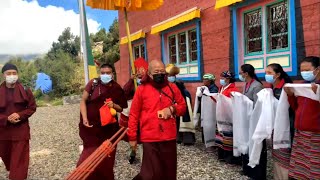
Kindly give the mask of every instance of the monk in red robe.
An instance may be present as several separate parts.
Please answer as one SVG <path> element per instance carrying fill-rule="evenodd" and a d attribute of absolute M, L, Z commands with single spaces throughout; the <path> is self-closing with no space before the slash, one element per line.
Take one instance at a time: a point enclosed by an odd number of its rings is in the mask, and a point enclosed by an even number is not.
<path fill-rule="evenodd" d="M 36 105 L 34 97 L 30 89 L 25 88 L 18 80 L 18 70 L 16 66 L 12 64 L 6 64 L 2 69 L 3 76 L 5 80 L 0 86 L 0 152 L 0 156 L 5 165 L 7 171 L 10 171 L 9 176 L 9 180 L 22 180 L 26 179 L 28 174 L 29 158 L 29 151 L 30 129 L 28 119 L 36 110 Z"/>
<path fill-rule="evenodd" d="M 122 112 L 123 108 L 127 108 L 127 101 L 125 97 L 124 92 L 120 85 L 113 80 L 114 74 L 113 67 L 107 64 L 103 64 L 100 68 L 100 78 L 94 79 L 87 84 L 84 92 L 82 98 L 80 105 L 81 117 L 80 115 L 79 132 L 80 136 L 83 141 L 83 150 L 77 165 L 78 166 L 96 150 L 105 140 L 109 139 L 119 130 L 119 126 L 117 122 L 115 123 L 108 124 L 104 126 L 101 125 L 100 114 L 99 109 L 105 104 L 107 104 L 109 108 L 114 108 L 118 112 Z M 116 150 L 109 157 L 102 161 L 95 171 L 91 173 L 90 177 L 87 179 L 98 180 L 114 180 L 114 176 L 113 167 L 114 166 Z M 111 101 L 106 102 L 110 97 Z"/>
<path fill-rule="evenodd" d="M 176 121 L 175 117 L 184 115 L 186 111 L 186 103 L 180 91 L 176 85 L 168 82 L 164 64 L 160 61 L 155 60 L 150 62 L 147 77 L 137 89 L 133 99 L 128 122 L 129 129 L 127 134 L 129 138 L 129 142 L 132 147 L 136 147 L 138 137 L 137 132 L 139 127 L 140 133 L 139 138 L 143 145 L 143 158 L 140 173 L 133 180 L 176 180 L 177 166 L 177 153 L 176 140 L 177 134 Z"/>

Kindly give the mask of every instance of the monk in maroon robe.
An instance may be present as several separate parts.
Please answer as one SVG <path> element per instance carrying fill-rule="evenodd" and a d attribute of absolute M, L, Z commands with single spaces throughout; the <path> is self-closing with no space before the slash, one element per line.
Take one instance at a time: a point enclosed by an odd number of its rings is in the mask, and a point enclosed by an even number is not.
<path fill-rule="evenodd" d="M 18 80 L 18 71 L 16 66 L 12 64 L 6 64 L 2 69 L 3 76 L 5 80 L 0 86 L 0 156 L 5 165 L 7 171 L 10 171 L 9 176 L 9 180 L 22 180 L 26 179 L 28 174 L 29 158 L 29 151 L 30 129 L 28 119 L 36 110 L 36 105 L 34 97 L 30 89 L 25 88 Z"/>
<path fill-rule="evenodd" d="M 100 68 L 100 78 L 94 79 L 87 84 L 84 92 L 82 98 L 80 105 L 81 117 L 80 115 L 79 132 L 80 136 L 83 141 L 83 150 L 77 165 L 78 166 L 87 158 L 106 140 L 110 138 L 119 130 L 119 126 L 117 122 L 103 126 L 101 126 L 100 114 L 99 109 L 106 103 L 109 108 L 114 108 L 118 112 L 122 112 L 123 108 L 127 108 L 127 101 L 125 97 L 124 92 L 120 85 L 113 80 L 113 74 L 114 74 L 112 66 L 107 64 L 103 64 Z M 88 179 L 97 180 L 114 180 L 114 176 L 113 167 L 114 166 L 116 149 L 112 154 L 101 163 L 90 176 Z M 111 101 L 105 102 L 107 98 L 111 98 Z"/>

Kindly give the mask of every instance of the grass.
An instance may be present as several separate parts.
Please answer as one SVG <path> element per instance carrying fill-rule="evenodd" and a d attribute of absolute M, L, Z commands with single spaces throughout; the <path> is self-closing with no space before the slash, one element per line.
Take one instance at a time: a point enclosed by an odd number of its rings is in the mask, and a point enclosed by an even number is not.
<path fill-rule="evenodd" d="M 40 107 L 55 106 L 63 105 L 63 99 L 61 98 L 52 98 L 54 99 L 43 97 L 39 97 L 41 98 L 36 99 L 37 106 Z"/>

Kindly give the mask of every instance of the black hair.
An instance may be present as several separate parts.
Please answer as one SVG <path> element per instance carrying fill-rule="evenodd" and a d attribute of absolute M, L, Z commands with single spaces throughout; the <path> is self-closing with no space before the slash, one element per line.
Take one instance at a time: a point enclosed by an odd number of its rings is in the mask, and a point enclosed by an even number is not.
<path fill-rule="evenodd" d="M 310 62 L 314 68 L 316 68 L 320 66 L 320 58 L 315 56 L 307 56 L 309 57 L 304 57 L 306 58 L 302 59 L 301 63 L 306 62 Z"/>
<path fill-rule="evenodd" d="M 262 84 L 262 83 L 257 76 L 255 72 L 255 68 L 250 64 L 244 64 L 241 66 L 241 70 L 245 73 L 248 73 L 249 76 Z"/>
<path fill-rule="evenodd" d="M 186 88 L 183 82 L 179 80 L 177 80 L 176 83 L 175 83 L 180 90 L 186 89 Z"/>
<path fill-rule="evenodd" d="M 281 80 L 284 79 L 285 83 L 293 83 L 293 82 L 286 72 L 283 69 L 281 65 L 276 63 L 271 63 L 273 64 L 270 64 L 266 67 L 271 67 L 275 73 L 280 73 L 280 77 L 279 77 Z"/>
<path fill-rule="evenodd" d="M 115 72 L 114 69 L 113 65 L 106 63 L 104 65 L 103 63 L 100 67 L 100 69 L 104 68 L 108 68 L 112 69 L 112 72 Z"/>
<path fill-rule="evenodd" d="M 237 81 L 236 80 L 235 78 L 227 78 L 229 79 L 229 83 L 233 83 Z"/>

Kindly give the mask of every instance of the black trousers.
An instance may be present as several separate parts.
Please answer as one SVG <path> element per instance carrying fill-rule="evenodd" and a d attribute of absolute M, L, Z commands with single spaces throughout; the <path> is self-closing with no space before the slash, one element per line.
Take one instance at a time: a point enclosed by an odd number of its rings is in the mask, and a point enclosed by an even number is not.
<path fill-rule="evenodd" d="M 248 167 L 249 160 L 249 156 L 247 155 L 243 155 L 242 158 L 242 169 L 244 174 L 251 178 L 255 180 L 266 180 L 267 161 L 267 149 L 266 140 L 263 141 L 263 146 L 260 157 L 259 165 L 258 165 L 253 168 L 252 169 L 249 165 Z"/>

